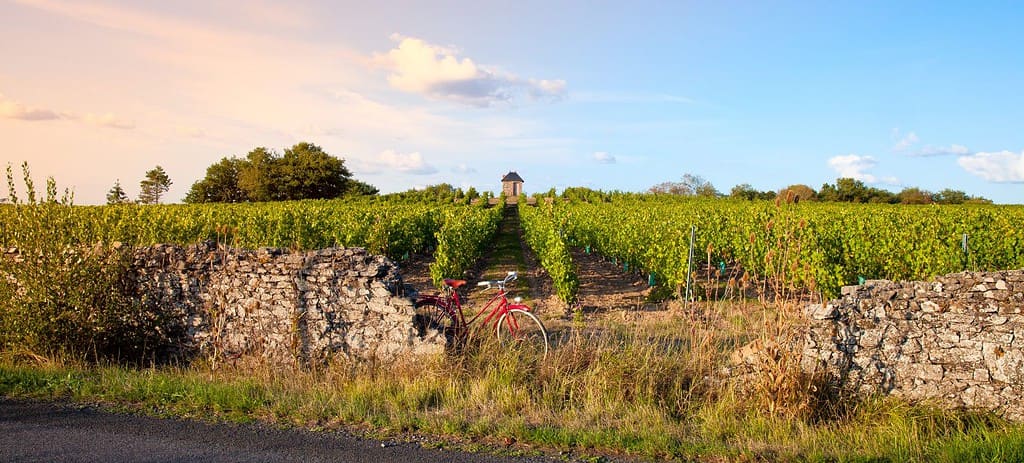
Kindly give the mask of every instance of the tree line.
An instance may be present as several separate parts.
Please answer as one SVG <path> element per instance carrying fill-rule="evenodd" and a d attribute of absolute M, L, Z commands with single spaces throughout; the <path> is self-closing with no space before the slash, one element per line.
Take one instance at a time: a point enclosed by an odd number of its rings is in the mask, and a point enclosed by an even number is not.
<path fill-rule="evenodd" d="M 228 203 L 278 201 L 309 199 L 330 199 L 348 196 L 375 195 L 379 191 L 373 186 L 355 179 L 345 165 L 344 160 L 326 153 L 320 146 L 302 141 L 280 153 L 263 147 L 252 149 L 245 157 L 225 157 L 207 168 L 205 176 L 193 184 L 184 199 L 184 203 Z M 157 204 L 173 183 L 164 169 L 159 165 L 146 173 L 140 184 L 140 193 L 137 200 L 133 201 L 128 197 L 118 178 L 106 197 L 108 205 L 137 203 L 142 204 Z"/>
<path fill-rule="evenodd" d="M 205 176 L 193 184 L 184 199 L 185 203 L 254 202 L 335 198 L 378 194 L 378 188 L 354 178 L 342 159 L 332 156 L 315 144 L 302 141 L 281 153 L 258 146 L 243 157 L 225 157 L 208 167 Z M 734 186 L 727 194 L 718 191 L 711 182 L 698 175 L 687 173 L 678 181 L 663 182 L 649 188 L 647 193 L 684 196 L 711 197 L 726 197 L 749 200 L 772 200 L 779 196 L 791 201 L 809 201 L 898 204 L 991 204 L 991 200 L 949 188 L 934 192 L 915 187 L 907 187 L 896 193 L 870 186 L 859 180 L 845 177 L 823 185 L 817 190 L 805 184 L 790 185 L 777 191 L 761 191 L 746 183 Z M 107 194 L 107 204 L 124 204 L 129 203 L 156 204 L 173 183 L 161 166 L 148 171 L 140 184 L 140 194 L 135 202 L 128 198 L 118 180 Z M 465 192 L 446 183 L 387 195 L 407 200 L 442 200 L 467 201 L 490 196 L 490 192 L 478 193 L 474 187 Z M 567 188 L 563 196 L 585 195 L 586 188 Z M 547 195 L 554 196 L 554 188 Z"/>
<path fill-rule="evenodd" d="M 796 184 L 785 187 L 777 191 L 760 191 L 745 183 L 733 187 L 727 195 L 720 192 L 707 180 L 697 175 L 686 174 L 677 182 L 665 182 L 652 186 L 648 191 L 655 194 L 665 194 L 707 197 L 727 197 L 750 200 L 771 200 L 780 196 L 791 201 L 809 201 L 902 204 L 992 204 L 991 200 L 978 196 L 972 196 L 960 190 L 944 189 L 938 192 L 933 192 L 915 187 L 907 187 L 897 193 L 867 185 L 862 181 L 846 177 L 837 179 L 835 183 L 826 183 L 818 190 L 803 184 Z"/>

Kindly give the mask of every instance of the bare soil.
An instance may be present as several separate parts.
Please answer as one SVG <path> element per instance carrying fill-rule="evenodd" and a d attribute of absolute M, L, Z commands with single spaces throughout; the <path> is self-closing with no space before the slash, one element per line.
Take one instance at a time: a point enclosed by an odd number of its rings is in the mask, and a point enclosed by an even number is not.
<path fill-rule="evenodd" d="M 579 301 L 576 306 L 568 306 L 558 299 L 551 279 L 530 249 L 524 245 L 523 250 L 526 270 L 520 270 L 520 278 L 526 280 L 524 286 L 529 288 L 529 295 L 523 295 L 532 307 L 546 318 L 571 318 L 575 309 L 581 310 L 584 316 L 600 318 L 620 312 L 634 313 L 639 312 L 666 311 L 671 304 L 649 302 L 648 297 L 652 289 L 648 284 L 646 277 L 635 272 L 626 272 L 622 267 L 597 254 L 589 254 L 580 249 L 573 249 L 572 256 L 580 280 Z M 434 257 L 427 255 L 414 255 L 409 260 L 399 263 L 400 271 L 407 289 L 412 293 L 429 293 L 435 291 L 430 275 L 429 267 Z M 480 295 L 475 285 L 487 271 L 491 267 L 490 256 L 486 256 L 464 276 L 469 282 L 466 294 L 470 303 L 488 300 Z"/>

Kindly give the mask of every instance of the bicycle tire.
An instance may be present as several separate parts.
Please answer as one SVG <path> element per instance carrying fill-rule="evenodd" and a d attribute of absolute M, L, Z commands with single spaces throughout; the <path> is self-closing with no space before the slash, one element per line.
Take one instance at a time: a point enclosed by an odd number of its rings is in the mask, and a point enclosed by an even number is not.
<path fill-rule="evenodd" d="M 457 331 L 457 324 L 451 313 L 444 307 L 435 300 L 423 300 L 415 302 L 415 311 L 414 324 L 417 330 L 418 335 L 422 337 L 430 335 L 429 331 L 436 330 L 446 338 L 448 344 L 450 344 Z"/>
<path fill-rule="evenodd" d="M 520 349 L 533 350 L 543 358 L 547 356 L 550 347 L 546 328 L 536 315 L 526 310 L 520 309 L 511 309 L 500 317 L 497 326 L 497 335 L 499 342 L 503 345 L 516 344 Z"/>

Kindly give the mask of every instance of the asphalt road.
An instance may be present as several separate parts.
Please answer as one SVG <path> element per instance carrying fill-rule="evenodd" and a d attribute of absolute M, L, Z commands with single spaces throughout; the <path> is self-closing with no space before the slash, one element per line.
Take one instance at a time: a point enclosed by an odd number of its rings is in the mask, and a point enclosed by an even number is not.
<path fill-rule="evenodd" d="M 7 462 L 295 462 L 307 463 L 328 462 L 458 462 L 475 463 L 508 462 L 547 462 L 547 459 L 499 457 L 423 448 L 416 443 L 397 443 L 369 440 L 338 433 L 319 433 L 297 430 L 282 430 L 260 425 L 213 424 L 184 420 L 162 419 L 101 411 L 94 408 L 59 404 L 17 401 L 0 398 L 0 461 Z"/>

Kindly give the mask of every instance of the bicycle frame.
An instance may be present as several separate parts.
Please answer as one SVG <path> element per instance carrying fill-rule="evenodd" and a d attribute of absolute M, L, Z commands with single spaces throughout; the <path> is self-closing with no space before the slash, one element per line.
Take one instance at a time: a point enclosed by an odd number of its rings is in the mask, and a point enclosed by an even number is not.
<path fill-rule="evenodd" d="M 419 297 L 416 302 L 417 311 L 422 307 L 429 307 L 430 317 L 442 316 L 451 322 L 451 326 L 444 326 L 448 323 L 436 318 L 432 318 L 445 331 L 449 341 L 456 338 L 461 343 L 483 329 L 493 330 L 501 344 L 503 336 L 510 342 L 524 341 L 536 347 L 543 346 L 543 355 L 547 355 L 549 348 L 546 330 L 543 324 L 519 298 L 509 300 L 506 286 L 517 279 L 517 272 L 509 272 L 505 279 L 482 281 L 476 285 L 488 289 L 497 288 L 497 293 L 490 297 L 480 310 L 467 319 L 463 310 L 462 301 L 457 289 L 467 284 L 465 280 L 444 280 L 445 285 L 440 293 Z"/>
<path fill-rule="evenodd" d="M 507 297 L 507 293 L 503 287 L 499 287 L 497 293 L 471 318 L 465 322 L 466 326 L 474 323 L 486 312 L 490 309 L 490 313 L 482 320 L 482 326 L 491 326 L 493 320 L 493 328 L 496 329 L 500 316 L 514 309 L 518 309 L 530 311 L 529 307 L 523 304 L 514 303 L 510 303 Z M 492 308 L 490 307 L 498 300 L 498 304 Z M 514 326 L 512 330 L 517 330 L 519 326 Z M 514 319 L 510 319 L 510 323 L 514 323 Z M 459 313 L 461 313 L 461 304 Z"/>
<path fill-rule="evenodd" d="M 483 318 L 481 324 L 496 329 L 501 316 L 511 310 L 516 309 L 527 311 L 531 311 L 527 305 L 509 301 L 505 287 L 506 282 L 497 287 L 497 293 L 489 299 L 483 307 L 471 317 L 467 319 L 463 310 L 462 301 L 457 289 L 447 286 L 443 289 L 445 294 L 438 294 L 422 296 L 417 300 L 432 303 L 444 309 L 455 323 L 458 330 L 467 335 L 475 332 L 478 328 L 470 330 L 470 325 L 474 324 L 489 310 L 487 316 Z M 509 318 L 510 328 L 514 331 L 520 329 L 516 320 Z"/>

